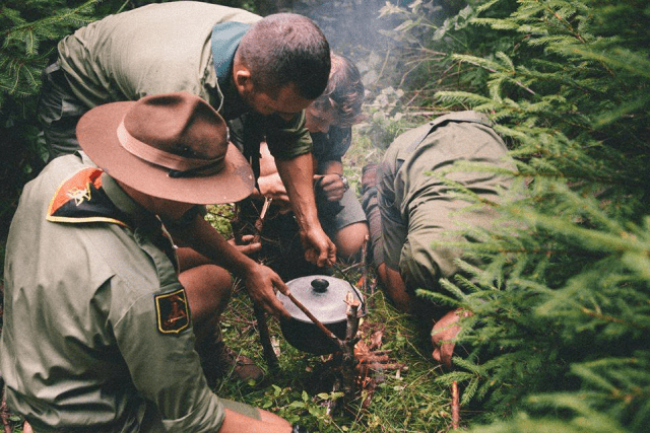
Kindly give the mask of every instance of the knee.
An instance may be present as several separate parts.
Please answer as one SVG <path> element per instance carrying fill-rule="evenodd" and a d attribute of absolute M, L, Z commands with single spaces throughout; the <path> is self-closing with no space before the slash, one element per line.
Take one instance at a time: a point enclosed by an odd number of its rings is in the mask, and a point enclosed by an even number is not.
<path fill-rule="evenodd" d="M 337 248 L 338 256 L 344 259 L 359 259 L 361 251 L 369 236 L 369 232 L 367 224 L 364 222 L 359 222 L 347 226 L 337 232 L 334 242 Z"/>
<path fill-rule="evenodd" d="M 215 265 L 202 265 L 181 273 L 179 278 L 181 283 L 185 288 L 188 295 L 191 310 L 196 322 L 215 313 L 218 315 L 223 311 L 231 296 L 232 292 L 232 280 L 230 275 L 226 270 Z"/>
<path fill-rule="evenodd" d="M 233 281 L 230 273 L 223 268 L 215 265 L 204 265 L 206 274 L 205 279 L 205 286 L 207 286 L 210 291 L 214 293 L 217 300 L 225 299 L 225 300 L 229 299 L 233 291 Z"/>

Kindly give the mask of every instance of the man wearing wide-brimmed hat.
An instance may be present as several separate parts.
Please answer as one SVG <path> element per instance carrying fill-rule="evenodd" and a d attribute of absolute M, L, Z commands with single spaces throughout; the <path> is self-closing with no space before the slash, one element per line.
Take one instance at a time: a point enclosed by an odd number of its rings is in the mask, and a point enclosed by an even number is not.
<path fill-rule="evenodd" d="M 273 14 L 263 18 L 241 9 L 194 1 L 175 1 L 149 5 L 112 15 L 81 28 L 60 41 L 54 62 L 46 68 L 39 107 L 39 115 L 52 156 L 73 152 L 78 146 L 74 128 L 80 116 L 92 107 L 114 101 L 137 100 L 143 96 L 185 90 L 206 100 L 229 122 L 248 112 L 244 154 L 257 172 L 260 141 L 265 138 L 276 161 L 291 200 L 308 260 L 322 266 L 335 260 L 337 249 L 322 229 L 317 214 L 312 183 L 312 142 L 304 123 L 304 109 L 321 94 L 327 85 L 330 67 L 329 44 L 320 29 L 306 17 L 289 13 Z M 182 228 L 170 227 L 174 239 L 187 245 L 212 260 L 220 259 L 222 247 L 218 236 L 189 215 Z M 242 277 L 252 296 L 259 302 L 278 313 L 278 305 L 274 297 L 266 296 L 270 283 L 262 267 L 240 267 L 241 258 L 233 257 L 230 263 L 222 263 L 232 272 Z M 195 255 L 181 250 L 182 259 L 194 260 Z"/>
<path fill-rule="evenodd" d="M 242 155 L 228 140 L 224 119 L 202 99 L 184 92 L 145 97 L 137 102 L 118 102 L 99 106 L 88 112 L 78 124 L 78 138 L 84 152 L 55 159 L 25 188 L 11 226 L 6 248 L 4 322 L 0 351 L 1 372 L 6 386 L 6 399 L 13 412 L 24 416 L 37 432 L 161 432 L 165 431 L 256 432 L 289 432 L 293 429 L 287 421 L 266 411 L 219 398 L 210 389 L 198 351 L 213 332 L 230 293 L 230 274 L 212 264 L 185 269 L 178 262 L 175 248 L 161 220 L 175 220 L 197 204 L 231 202 L 247 196 L 253 188 L 253 173 Z M 272 272 L 269 277 L 280 292 L 288 290 L 279 277 Z"/>

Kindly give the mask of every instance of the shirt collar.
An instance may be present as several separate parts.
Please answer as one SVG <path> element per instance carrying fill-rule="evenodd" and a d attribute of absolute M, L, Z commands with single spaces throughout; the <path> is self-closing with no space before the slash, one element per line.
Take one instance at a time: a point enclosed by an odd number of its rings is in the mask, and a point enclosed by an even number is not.
<path fill-rule="evenodd" d="M 214 66 L 220 87 L 225 89 L 230 82 L 235 53 L 239 45 L 241 40 L 251 25 L 233 21 L 218 24 L 213 27 L 211 39 L 211 46 Z"/>
<path fill-rule="evenodd" d="M 114 179 L 104 172 L 101 176 L 102 188 L 112 203 L 129 218 L 130 222 L 136 227 L 148 227 L 154 220 L 158 222 L 153 225 L 157 227 L 160 223 L 159 219 L 151 212 L 133 200 L 118 184 Z"/>

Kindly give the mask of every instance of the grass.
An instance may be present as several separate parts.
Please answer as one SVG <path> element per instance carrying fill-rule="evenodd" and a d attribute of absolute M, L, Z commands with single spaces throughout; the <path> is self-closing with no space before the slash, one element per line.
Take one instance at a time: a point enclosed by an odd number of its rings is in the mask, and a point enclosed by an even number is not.
<path fill-rule="evenodd" d="M 269 327 L 273 339 L 279 342 L 280 358 L 280 368 L 279 372 L 270 372 L 266 366 L 254 321 L 252 307 L 243 287 L 238 287 L 222 321 L 225 341 L 235 351 L 251 357 L 258 365 L 266 370 L 266 378 L 259 384 L 245 384 L 225 378 L 215 389 L 220 396 L 237 400 L 272 411 L 294 422 L 308 427 L 310 431 L 333 432 L 448 432 L 451 418 L 449 391 L 433 382 L 441 370 L 430 357 L 425 336 L 411 318 L 397 312 L 387 300 L 380 289 L 366 295 L 370 313 L 363 320 L 368 324 L 384 327 L 382 350 L 388 350 L 391 360 L 409 367 L 406 371 L 384 371 L 384 381 L 378 385 L 367 408 L 361 406 L 366 394 L 359 395 L 345 406 L 328 415 L 326 406 L 332 398 L 332 390 L 322 387 L 322 377 L 326 375 L 325 357 L 300 352 L 289 345 L 283 338 L 277 322 L 273 319 L 269 320 Z"/>
<path fill-rule="evenodd" d="M 366 286 L 375 290 L 365 294 L 369 307 L 365 318 L 366 326 L 383 327 L 383 350 L 388 350 L 391 360 L 409 367 L 406 371 L 384 371 L 384 381 L 378 384 L 367 406 L 361 404 L 368 395 L 362 392 L 352 400 L 341 404 L 340 399 L 334 411 L 328 411 L 328 406 L 339 397 L 322 383 L 322 377 L 327 375 L 326 358 L 301 352 L 290 346 L 283 338 L 277 321 L 271 318 L 269 324 L 272 338 L 279 343 L 279 372 L 270 372 L 266 366 L 254 320 L 253 309 L 243 287 L 239 284 L 222 321 L 225 340 L 232 349 L 251 358 L 267 372 L 265 379 L 260 384 L 245 384 L 226 378 L 218 384 L 216 391 L 220 396 L 240 401 L 272 411 L 292 422 L 301 424 L 313 432 L 443 432 L 451 430 L 451 399 L 450 390 L 433 382 L 441 372 L 437 363 L 430 357 L 431 349 L 428 334 L 414 319 L 395 310 L 378 285 L 374 273 L 370 269 Z M 382 151 L 372 146 L 367 134 L 355 134 L 353 145 L 344 158 L 345 173 L 353 188 L 360 189 L 362 167 L 368 163 L 380 161 Z M 232 213 L 227 207 L 215 209 L 210 218 L 211 222 L 223 232 Z M 362 274 L 359 267 L 343 274 L 334 274 L 354 284 Z"/>

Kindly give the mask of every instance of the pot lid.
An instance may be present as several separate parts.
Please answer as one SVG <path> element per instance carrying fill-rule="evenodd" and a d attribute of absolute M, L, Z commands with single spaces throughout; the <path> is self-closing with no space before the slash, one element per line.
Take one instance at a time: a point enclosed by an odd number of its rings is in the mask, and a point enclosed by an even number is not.
<path fill-rule="evenodd" d="M 293 296 L 301 303 L 323 324 L 328 324 L 346 320 L 347 305 L 345 301 L 347 293 L 351 292 L 363 304 L 363 299 L 359 292 L 346 281 L 334 277 L 319 275 L 296 278 L 286 283 Z M 313 323 L 288 297 L 278 292 L 277 296 L 287 310 L 294 319 L 309 323 Z M 360 312 L 364 309 L 360 308 Z"/>

